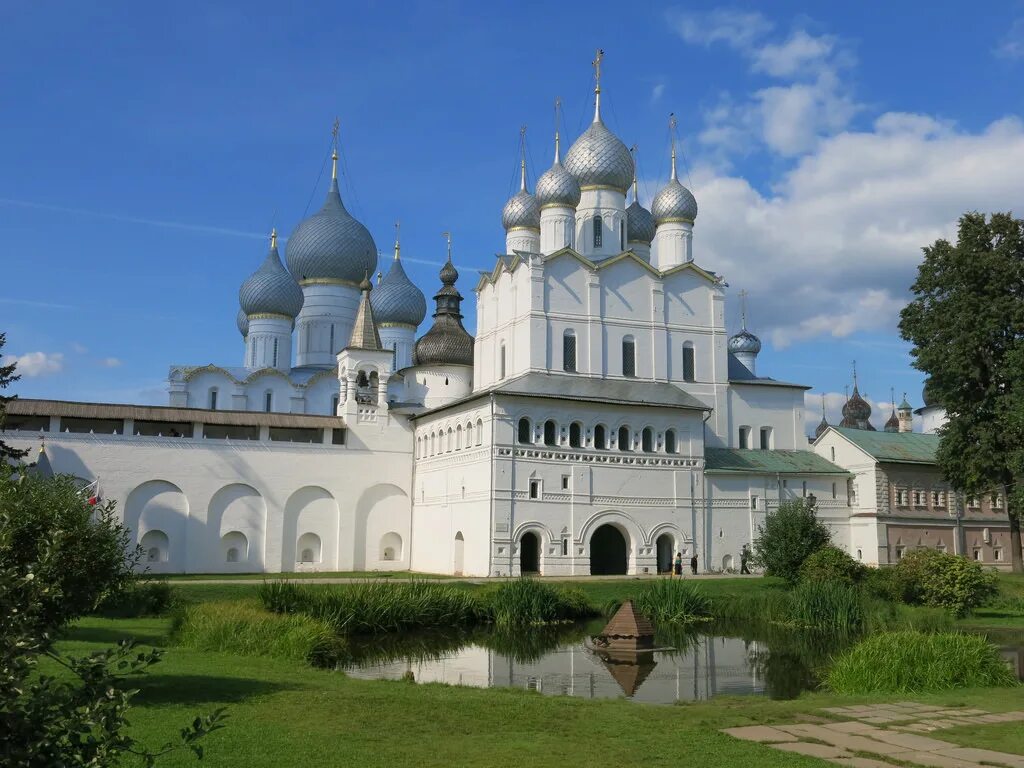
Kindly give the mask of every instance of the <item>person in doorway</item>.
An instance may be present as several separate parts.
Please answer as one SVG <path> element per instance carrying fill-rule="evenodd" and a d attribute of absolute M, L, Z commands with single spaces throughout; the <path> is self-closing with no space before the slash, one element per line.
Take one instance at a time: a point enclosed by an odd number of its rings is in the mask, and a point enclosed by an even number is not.
<path fill-rule="evenodd" d="M 674 572 L 676 576 L 682 577 L 682 569 L 683 569 L 681 552 L 677 552 L 674 562 Z"/>
<path fill-rule="evenodd" d="M 693 576 L 698 573 L 698 557 L 697 553 L 694 553 L 690 560 L 690 565 Z"/>
<path fill-rule="evenodd" d="M 750 573 L 748 566 L 748 562 L 751 552 L 748 544 L 744 544 L 741 549 L 740 557 L 741 563 L 740 575 L 744 574 L 749 575 Z"/>

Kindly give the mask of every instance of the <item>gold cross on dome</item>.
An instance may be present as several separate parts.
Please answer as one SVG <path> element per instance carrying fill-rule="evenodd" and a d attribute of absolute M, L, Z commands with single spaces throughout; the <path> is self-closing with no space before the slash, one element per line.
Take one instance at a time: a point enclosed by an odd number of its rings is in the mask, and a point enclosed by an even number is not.
<path fill-rule="evenodd" d="M 600 71 L 601 65 L 604 55 L 603 49 L 598 49 L 596 53 L 595 58 L 592 62 L 595 73 L 595 79 L 598 89 L 600 86 L 600 78 L 601 74 Z"/>

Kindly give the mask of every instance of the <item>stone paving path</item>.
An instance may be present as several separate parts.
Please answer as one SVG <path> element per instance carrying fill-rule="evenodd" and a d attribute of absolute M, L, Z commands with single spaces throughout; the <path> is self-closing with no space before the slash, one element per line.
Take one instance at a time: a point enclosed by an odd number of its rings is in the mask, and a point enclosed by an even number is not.
<path fill-rule="evenodd" d="M 908 702 L 901 703 L 827 708 L 821 711 L 846 719 L 830 722 L 807 722 L 788 725 L 762 725 L 725 729 L 725 733 L 740 739 L 763 743 L 775 749 L 817 757 L 832 763 L 859 768 L 892 768 L 896 765 L 932 766 L 936 768 L 981 768 L 986 765 L 1004 768 L 1024 768 L 1024 756 L 981 749 L 968 748 L 927 736 L 922 733 L 964 725 L 1013 722 L 1024 722 L 1024 711 L 992 713 L 977 709 L 947 708 Z"/>

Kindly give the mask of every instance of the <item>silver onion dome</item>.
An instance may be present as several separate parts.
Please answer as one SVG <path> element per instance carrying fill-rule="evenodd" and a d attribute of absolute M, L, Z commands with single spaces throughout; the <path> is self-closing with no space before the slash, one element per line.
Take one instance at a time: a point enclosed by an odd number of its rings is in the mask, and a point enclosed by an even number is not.
<path fill-rule="evenodd" d="M 240 308 L 236 317 L 236 323 L 239 331 L 244 339 L 248 334 L 249 320 L 244 310 Z"/>
<path fill-rule="evenodd" d="M 560 160 L 560 140 L 559 135 L 556 131 L 555 138 L 555 155 L 552 167 L 539 177 L 536 184 L 535 195 L 541 209 L 548 207 L 568 207 L 575 208 L 579 203 L 581 196 L 581 191 L 576 179 L 565 169 Z"/>
<path fill-rule="evenodd" d="M 522 188 L 506 202 L 502 212 L 502 226 L 507 231 L 519 228 L 540 230 L 540 209 L 536 197 Z"/>
<path fill-rule="evenodd" d="M 758 337 L 744 328 L 744 329 L 729 338 L 728 343 L 728 351 L 735 354 L 758 354 L 761 350 L 761 342 Z"/>
<path fill-rule="evenodd" d="M 325 202 L 321 210 L 299 223 L 287 242 L 286 257 L 289 270 L 300 281 L 315 279 L 339 280 L 357 285 L 367 273 L 374 274 L 377 264 L 377 248 L 369 231 L 345 209 L 341 199 L 336 177 L 331 183 Z"/>
<path fill-rule="evenodd" d="M 388 274 L 379 281 L 377 287 L 370 295 L 370 301 L 374 317 L 379 324 L 399 324 L 418 326 L 423 320 L 426 314 L 426 303 L 424 294 L 412 282 L 407 276 L 399 256 L 399 247 L 396 242 L 395 256 Z"/>
<path fill-rule="evenodd" d="M 673 176 L 665 187 L 660 190 L 654 199 L 651 210 L 656 223 L 661 224 L 672 221 L 694 222 L 698 211 L 697 203 L 692 193 L 676 179 L 673 172 Z"/>
<path fill-rule="evenodd" d="M 649 244 L 653 241 L 656 227 L 653 215 L 635 199 L 626 209 L 627 219 L 627 243 L 638 243 Z"/>
<path fill-rule="evenodd" d="M 302 291 L 293 277 L 282 265 L 277 249 L 275 232 L 271 237 L 271 248 L 263 263 L 252 275 L 243 282 L 239 292 L 239 300 L 241 308 L 247 316 L 264 313 L 283 315 L 294 319 L 302 308 L 304 299 Z"/>
<path fill-rule="evenodd" d="M 581 188 L 596 187 L 608 187 L 623 193 L 629 188 L 633 175 L 633 159 L 626 145 L 605 126 L 597 112 L 593 122 L 581 136 L 574 142 L 566 157 L 565 168 L 575 179 Z"/>

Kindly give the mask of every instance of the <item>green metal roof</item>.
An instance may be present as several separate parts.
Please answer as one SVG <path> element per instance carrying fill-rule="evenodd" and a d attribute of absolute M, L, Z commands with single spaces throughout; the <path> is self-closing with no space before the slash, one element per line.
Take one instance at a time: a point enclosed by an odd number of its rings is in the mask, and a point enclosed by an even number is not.
<path fill-rule="evenodd" d="M 832 427 L 835 431 L 855 444 L 878 461 L 884 462 L 924 464 L 936 464 L 936 452 L 941 439 L 938 435 L 908 432 L 900 433 L 875 432 L 843 427 Z"/>
<path fill-rule="evenodd" d="M 706 472 L 731 472 L 753 474 L 850 474 L 812 451 L 798 450 L 770 450 L 719 448 L 705 448 Z"/>

